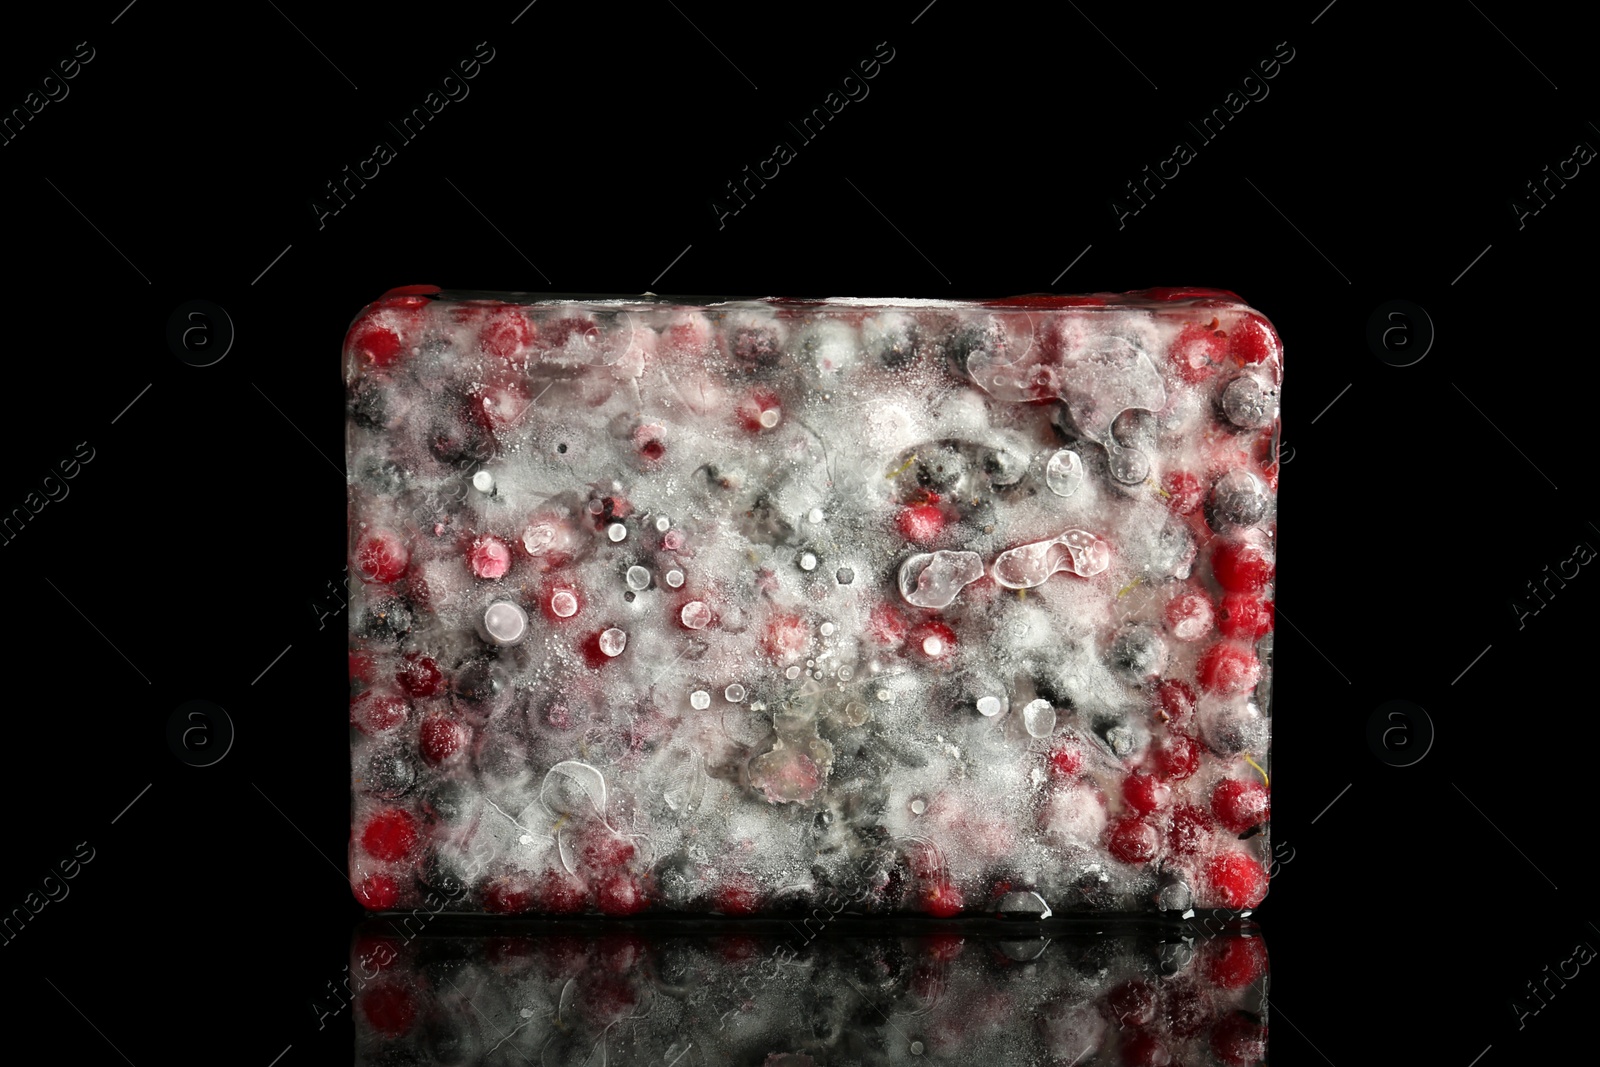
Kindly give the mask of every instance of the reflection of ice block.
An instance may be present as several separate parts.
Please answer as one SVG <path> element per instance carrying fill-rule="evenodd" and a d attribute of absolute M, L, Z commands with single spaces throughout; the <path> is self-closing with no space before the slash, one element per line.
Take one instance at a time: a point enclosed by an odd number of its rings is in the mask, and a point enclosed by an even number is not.
<path fill-rule="evenodd" d="M 413 288 L 391 292 L 358 315 L 344 343 L 349 500 L 352 788 L 351 884 L 369 910 L 412 910 L 431 897 L 456 912 L 631 915 L 649 911 L 755 916 L 840 899 L 845 913 L 959 915 L 1038 905 L 1055 913 L 1255 907 L 1266 891 L 1280 344 L 1270 325 L 1227 292 L 1194 290 L 990 302 L 538 300 Z"/>
<path fill-rule="evenodd" d="M 402 1064 L 500 1065 L 611 1064 L 675 1067 L 950 1064 L 995 1067 L 1084 1064 L 1213 1064 L 1247 1066 L 1267 1062 L 1270 981 L 1268 953 L 1259 929 L 1247 924 L 1134 924 L 1101 921 L 1087 931 L 1052 922 L 953 930 L 862 928 L 819 909 L 815 916 L 726 933 L 657 924 L 607 928 L 540 923 L 491 929 L 422 915 L 364 925 L 355 932 L 346 982 L 353 999 L 356 1067 Z M 1025 920 L 1038 913 L 1038 897 L 1018 890 L 1007 897 L 1005 914 Z M 319 1014 L 344 1010 L 342 990 L 315 1005 Z"/>

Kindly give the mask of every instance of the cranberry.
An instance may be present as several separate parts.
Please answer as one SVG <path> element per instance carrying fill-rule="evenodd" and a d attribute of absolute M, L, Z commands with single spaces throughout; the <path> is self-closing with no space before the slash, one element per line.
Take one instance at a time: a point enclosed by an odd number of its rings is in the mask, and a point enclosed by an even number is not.
<path fill-rule="evenodd" d="M 944 877 L 939 877 L 921 894 L 922 910 L 930 915 L 941 918 L 949 918 L 960 913 L 964 905 L 963 895 L 958 887 Z"/>
<path fill-rule="evenodd" d="M 367 853 L 383 861 L 400 861 L 416 846 L 418 835 L 415 820 L 409 812 L 401 809 L 387 809 L 381 811 L 368 822 L 361 836 L 362 846 Z"/>
<path fill-rule="evenodd" d="M 1260 938 L 1227 937 L 1213 940 L 1206 945 L 1202 959 L 1202 969 L 1207 978 L 1218 987 L 1231 990 L 1243 988 L 1257 981 L 1267 970 L 1268 961 L 1264 944 Z"/>
<path fill-rule="evenodd" d="M 1212 630 L 1214 613 L 1211 600 L 1203 592 L 1191 591 L 1176 596 L 1166 605 L 1165 616 L 1168 627 L 1177 640 L 1185 642 L 1199 641 Z"/>
<path fill-rule="evenodd" d="M 873 607 L 870 613 L 867 625 L 868 635 L 873 642 L 882 647 L 891 649 L 898 648 L 904 642 L 908 628 L 908 623 L 902 614 L 892 605 L 880 602 Z"/>
<path fill-rule="evenodd" d="M 1150 764 L 1156 775 L 1164 780 L 1175 781 L 1189 778 L 1198 770 L 1202 752 L 1201 743 L 1184 734 L 1174 734 L 1161 741 L 1151 754 Z"/>
<path fill-rule="evenodd" d="M 1212 820 L 1205 811 L 1194 805 L 1179 805 L 1172 813 L 1167 833 L 1168 848 L 1174 853 L 1181 856 L 1195 855 L 1202 851 L 1213 828 Z"/>
<path fill-rule="evenodd" d="M 435 695 L 442 683 L 442 675 L 434 660 L 417 652 L 405 654 L 403 663 L 396 673 L 396 681 L 411 697 L 426 697 Z"/>
<path fill-rule="evenodd" d="M 1113 856 L 1124 863 L 1133 864 L 1145 863 L 1154 858 L 1160 846 L 1160 836 L 1155 827 L 1143 818 L 1135 817 L 1125 817 L 1109 823 L 1106 833 L 1106 846 Z"/>
<path fill-rule="evenodd" d="M 510 548 L 502 541 L 490 535 L 474 540 L 468 552 L 468 563 L 473 573 L 478 577 L 484 579 L 497 579 L 502 577 L 509 571 L 511 560 Z"/>
<path fill-rule="evenodd" d="M 1127 776 L 1122 785 L 1122 793 L 1125 800 L 1132 809 L 1140 814 L 1150 814 L 1170 801 L 1170 788 L 1163 782 L 1154 776 L 1141 773 L 1135 773 Z"/>
<path fill-rule="evenodd" d="M 636 428 L 633 434 L 633 443 L 640 456 L 648 465 L 657 463 L 665 456 L 666 449 L 663 439 L 666 430 L 659 424 L 646 424 Z"/>
<path fill-rule="evenodd" d="M 1249 542 L 1222 540 L 1212 554 L 1213 575 L 1224 590 L 1236 593 L 1259 593 L 1275 572 L 1275 565 L 1270 555 L 1258 545 Z"/>
<path fill-rule="evenodd" d="M 582 881 L 564 870 L 552 869 L 546 871 L 538 881 L 533 894 L 537 911 L 550 914 L 575 914 L 584 910 L 587 899 L 587 889 Z"/>
<path fill-rule="evenodd" d="M 1272 630 L 1274 622 L 1274 602 L 1250 594 L 1232 593 L 1224 597 L 1216 616 L 1217 627 L 1228 637 L 1249 641 L 1257 640 Z"/>
<path fill-rule="evenodd" d="M 1253 315 L 1245 318 L 1236 325 L 1230 336 L 1230 354 L 1239 364 L 1254 364 L 1266 361 L 1277 353 L 1280 347 L 1280 342 L 1272 326 L 1263 319 Z"/>
<path fill-rule="evenodd" d="M 1156 690 L 1156 699 L 1158 712 L 1165 723 L 1173 729 L 1182 729 L 1191 721 L 1196 708 L 1197 697 L 1192 687 L 1186 683 L 1175 679 L 1170 679 L 1160 683 Z"/>
<path fill-rule="evenodd" d="M 351 332 L 348 343 L 351 350 L 359 358 L 376 367 L 385 367 L 394 363 L 401 355 L 402 345 L 400 337 L 394 330 L 377 325 L 369 320 L 356 325 Z"/>
<path fill-rule="evenodd" d="M 534 909 L 535 903 L 534 887 L 529 877 L 521 872 L 514 872 L 491 879 L 483 889 L 483 904 L 485 911 L 497 914 L 516 914 L 528 912 Z"/>
<path fill-rule="evenodd" d="M 1230 779 L 1220 783 L 1212 793 L 1211 808 L 1219 823 L 1228 830 L 1240 833 L 1266 822 L 1270 812 L 1270 798 L 1267 788 L 1260 783 Z"/>
<path fill-rule="evenodd" d="M 417 1008 L 411 991 L 400 980 L 384 980 L 364 987 L 357 996 L 363 1015 L 374 1030 L 388 1038 L 401 1037 L 410 1030 L 415 1020 Z"/>
<path fill-rule="evenodd" d="M 631 841 L 603 824 L 599 824 L 590 827 L 583 837 L 579 850 L 583 867 L 599 871 L 614 870 L 623 866 L 634 857 L 636 849 Z"/>
<path fill-rule="evenodd" d="M 804 652 L 810 642 L 810 632 L 804 621 L 797 615 L 789 613 L 778 613 L 770 619 L 761 637 L 761 647 L 771 657 L 780 661 L 796 658 Z"/>
<path fill-rule="evenodd" d="M 736 874 L 729 877 L 717 891 L 713 904 L 714 910 L 725 915 L 744 916 L 756 913 L 759 909 L 761 901 L 761 894 L 754 880 L 747 875 Z"/>
<path fill-rule="evenodd" d="M 922 544 L 935 540 L 943 529 L 946 521 L 943 512 L 936 506 L 930 503 L 925 503 L 903 508 L 899 513 L 896 520 L 900 533 L 905 539 L 914 543 Z"/>
<path fill-rule="evenodd" d="M 513 360 L 522 355 L 535 340 L 536 332 L 532 324 L 521 310 L 516 308 L 500 308 L 491 313 L 479 332 L 479 345 L 483 353 L 507 360 Z"/>
<path fill-rule="evenodd" d="M 1242 1013 L 1235 1013 L 1222 1019 L 1213 1031 L 1211 1037 L 1211 1049 L 1223 1063 L 1243 1067 L 1260 1063 L 1266 1057 L 1267 1030 L 1261 1023 Z"/>
<path fill-rule="evenodd" d="M 649 903 L 640 885 L 631 875 L 625 872 L 611 872 L 602 876 L 597 887 L 596 901 L 599 908 L 604 914 L 615 916 L 627 916 L 636 914 L 646 909 Z"/>
<path fill-rule="evenodd" d="M 1205 881 L 1211 891 L 1210 896 L 1225 907 L 1234 909 L 1255 908 L 1265 896 L 1267 889 L 1267 876 L 1258 862 L 1241 852 L 1225 852 L 1212 857 L 1206 865 L 1204 873 Z"/>
<path fill-rule="evenodd" d="M 393 908 L 399 900 L 399 890 L 395 881 L 387 875 L 373 874 L 363 880 L 353 888 L 357 901 L 369 911 L 380 911 Z"/>
<path fill-rule="evenodd" d="M 1083 762 L 1083 748 L 1077 741 L 1072 739 L 1064 739 L 1049 752 L 1048 761 L 1051 772 L 1062 777 L 1071 777 L 1079 771 Z"/>
<path fill-rule="evenodd" d="M 1101 1006 L 1103 1013 L 1121 1028 L 1146 1026 L 1155 1020 L 1157 1003 L 1156 989 L 1149 981 L 1142 979 L 1133 979 L 1123 983 L 1109 992 Z"/>
<path fill-rule="evenodd" d="M 1253 689 L 1260 679 L 1261 665 L 1249 648 L 1217 642 L 1201 654 L 1197 666 L 1198 681 L 1204 690 L 1215 693 L 1242 693 Z"/>
<path fill-rule="evenodd" d="M 420 729 L 420 750 L 425 760 L 431 765 L 439 765 L 463 749 L 468 738 L 468 731 L 464 724 L 439 716 L 431 716 L 423 720 Z"/>
<path fill-rule="evenodd" d="M 352 699 L 350 712 L 351 724 L 366 734 L 374 735 L 388 731 L 398 726 L 408 718 L 410 707 L 406 699 L 398 693 L 369 690 Z"/>
<path fill-rule="evenodd" d="M 1172 471 L 1167 474 L 1163 482 L 1163 487 L 1167 495 L 1166 500 L 1167 506 L 1175 513 L 1181 515 L 1192 515 L 1200 506 L 1205 495 L 1205 491 L 1200 481 L 1194 474 L 1184 471 Z"/>
<path fill-rule="evenodd" d="M 373 658 L 367 654 L 353 651 L 348 654 L 348 669 L 353 697 L 372 687 L 376 677 L 376 670 Z"/>
<path fill-rule="evenodd" d="M 1227 336 L 1217 329 L 1218 321 L 1214 319 L 1207 325 L 1189 323 L 1181 329 L 1170 350 L 1169 358 L 1174 371 L 1180 378 L 1191 383 L 1198 383 L 1213 375 L 1226 354 Z"/>
<path fill-rule="evenodd" d="M 368 536 L 358 547 L 356 558 L 358 572 L 365 581 L 385 584 L 392 583 L 404 574 L 409 563 L 409 551 L 398 536 L 388 531 L 378 531 Z"/>

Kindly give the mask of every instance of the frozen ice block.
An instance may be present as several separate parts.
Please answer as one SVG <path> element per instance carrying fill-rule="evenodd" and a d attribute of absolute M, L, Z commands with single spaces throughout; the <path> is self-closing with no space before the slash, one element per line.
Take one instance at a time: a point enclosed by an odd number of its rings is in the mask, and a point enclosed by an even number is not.
<path fill-rule="evenodd" d="M 967 303 L 903 300 L 673 302 L 659 299 L 537 299 L 412 288 L 392 291 L 360 313 L 345 341 L 351 598 L 352 886 L 369 910 L 412 909 L 434 900 L 457 912 L 632 915 L 643 911 L 767 914 L 839 905 L 852 913 L 988 914 L 1010 893 L 1034 892 L 1056 912 L 1254 908 L 1266 893 L 1271 660 L 1281 344 L 1266 319 L 1223 290 L 1171 290 Z"/>

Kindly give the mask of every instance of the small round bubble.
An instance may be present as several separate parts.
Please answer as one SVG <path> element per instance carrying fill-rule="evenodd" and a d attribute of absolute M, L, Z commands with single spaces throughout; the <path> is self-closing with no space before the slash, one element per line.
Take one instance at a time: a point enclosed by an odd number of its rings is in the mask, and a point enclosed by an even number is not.
<path fill-rule="evenodd" d="M 623 541 L 627 535 L 626 527 L 621 523 L 614 522 L 607 527 L 607 536 L 610 541 L 614 543 Z"/>
<path fill-rule="evenodd" d="M 665 580 L 668 586 L 675 588 L 681 587 L 684 583 L 685 577 L 682 571 L 674 569 L 668 571 L 665 575 Z"/>
<path fill-rule="evenodd" d="M 642 566 L 635 565 L 628 568 L 625 578 L 628 588 L 636 592 L 648 588 L 651 578 L 649 570 Z"/>
<path fill-rule="evenodd" d="M 746 689 L 742 684 L 734 683 L 727 686 L 724 692 L 724 697 L 728 702 L 737 704 L 743 701 L 746 696 Z"/>
<path fill-rule="evenodd" d="M 821 523 L 824 518 L 824 512 L 819 508 L 813 508 L 808 512 L 807 519 L 812 523 Z"/>
<path fill-rule="evenodd" d="M 786 678 L 792 680 L 799 677 L 801 669 L 797 664 L 787 667 L 784 673 Z"/>
<path fill-rule="evenodd" d="M 599 637 L 598 642 L 601 652 L 610 657 L 617 657 L 624 651 L 627 641 L 627 635 L 623 630 L 613 627 L 603 631 Z"/>
<path fill-rule="evenodd" d="M 815 570 L 818 564 L 817 556 L 810 552 L 805 552 L 799 558 L 798 563 L 801 570 L 809 572 Z"/>
<path fill-rule="evenodd" d="M 711 623 L 713 616 L 711 610 L 704 602 L 696 600 L 688 603 L 683 607 L 680 613 L 680 618 L 684 626 L 693 630 L 703 629 Z"/>
<path fill-rule="evenodd" d="M 979 698 L 976 704 L 978 712 L 985 717 L 992 717 L 1000 713 L 1003 707 L 1001 699 L 991 695 Z"/>
<path fill-rule="evenodd" d="M 550 605 L 551 612 L 559 618 L 568 618 L 576 614 L 579 605 L 576 595 L 568 590 L 558 590 L 551 596 Z"/>
<path fill-rule="evenodd" d="M 665 516 L 660 516 L 654 521 L 655 529 L 659 532 L 665 532 L 670 528 L 671 524 L 670 519 Z"/>
<path fill-rule="evenodd" d="M 758 418 L 759 424 L 763 427 L 769 429 L 776 427 L 779 423 L 781 419 L 781 411 L 775 407 L 761 412 Z"/>
<path fill-rule="evenodd" d="M 696 690 L 690 694 L 690 703 L 693 708 L 697 710 L 703 710 L 709 708 L 711 701 L 711 696 L 709 692 L 704 690 Z"/>
<path fill-rule="evenodd" d="M 474 488 L 481 492 L 486 493 L 490 492 L 494 486 L 494 480 L 489 471 L 481 470 L 473 474 L 472 481 Z"/>
<path fill-rule="evenodd" d="M 822 623 L 819 627 L 819 631 L 824 637 L 831 636 L 836 632 L 836 625 L 829 621 Z"/>

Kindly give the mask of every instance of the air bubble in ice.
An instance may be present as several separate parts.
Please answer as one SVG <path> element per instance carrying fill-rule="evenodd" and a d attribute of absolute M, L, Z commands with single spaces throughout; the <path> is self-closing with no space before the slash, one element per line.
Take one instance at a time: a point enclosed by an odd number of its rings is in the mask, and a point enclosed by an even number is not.
<path fill-rule="evenodd" d="M 839 567 L 836 572 L 836 581 L 841 585 L 848 585 L 852 583 L 854 579 L 854 572 L 852 568 L 848 567 Z"/>
<path fill-rule="evenodd" d="M 807 520 L 814 524 L 823 522 L 824 514 L 820 508 L 812 508 L 807 515 Z"/>
<path fill-rule="evenodd" d="M 526 527 L 522 535 L 522 540 L 526 551 L 531 555 L 539 555 L 554 543 L 556 536 L 556 529 L 549 523 L 534 523 Z"/>
<path fill-rule="evenodd" d="M 550 605 L 551 612 L 559 618 L 568 618 L 576 614 L 579 605 L 576 595 L 568 589 L 555 591 L 551 596 Z"/>
<path fill-rule="evenodd" d="M 945 650 L 945 643 L 943 639 L 937 635 L 930 635 L 923 640 L 922 649 L 925 654 L 931 657 L 937 657 L 942 655 Z"/>
<path fill-rule="evenodd" d="M 1042 584 L 1055 572 L 1067 571 L 1089 578 L 1106 570 L 1110 562 L 1110 546 L 1090 532 L 1080 529 L 1071 529 L 1052 539 L 1023 545 L 1000 554 L 993 565 L 993 574 L 997 583 L 1007 588 L 1032 588 Z"/>
<path fill-rule="evenodd" d="M 853 676 L 854 672 L 853 667 L 846 665 L 839 667 L 838 676 L 841 681 L 849 681 Z"/>
<path fill-rule="evenodd" d="M 706 710 L 710 705 L 711 699 L 710 692 L 703 690 L 696 690 L 690 694 L 690 701 L 691 707 L 697 710 Z"/>
<path fill-rule="evenodd" d="M 790 665 L 784 672 L 786 678 L 792 680 L 800 676 L 801 668 L 797 665 Z"/>
<path fill-rule="evenodd" d="M 663 515 L 658 517 L 655 521 L 655 529 L 659 532 L 665 532 L 670 528 L 671 524 L 669 517 Z"/>
<path fill-rule="evenodd" d="M 741 702 L 745 699 L 747 692 L 745 687 L 742 684 L 734 683 L 727 686 L 724 692 L 725 699 L 729 702 L 737 704 Z"/>
<path fill-rule="evenodd" d="M 614 522 L 607 527 L 607 536 L 610 541 L 614 543 L 620 542 L 626 538 L 627 532 L 626 528 L 622 523 Z"/>
<path fill-rule="evenodd" d="M 856 701 L 850 701 L 844 706 L 842 718 L 846 725 L 850 727 L 857 727 L 866 722 L 869 717 L 869 713 L 866 706 Z"/>
<path fill-rule="evenodd" d="M 478 632 L 486 641 L 499 646 L 513 646 L 524 639 L 528 626 L 528 619 L 524 610 L 515 603 L 504 601 L 489 605 L 482 617 Z"/>
<path fill-rule="evenodd" d="M 679 588 L 684 584 L 685 577 L 682 571 L 676 569 L 672 569 L 667 572 L 665 576 L 665 580 L 668 585 L 673 588 Z"/>
<path fill-rule="evenodd" d="M 781 411 L 777 408 L 770 408 L 762 411 L 758 417 L 759 424 L 763 427 L 769 429 L 776 427 L 779 423 L 781 419 Z"/>
<path fill-rule="evenodd" d="M 902 597 L 913 606 L 936 609 L 941 609 L 953 602 L 962 588 L 983 576 L 983 562 L 976 552 L 941 550 L 933 553 L 919 553 L 906 560 L 899 569 L 898 582 Z"/>
<path fill-rule="evenodd" d="M 1136 485 L 1142 483 L 1149 475 L 1151 464 L 1145 453 L 1135 448 L 1112 445 L 1108 449 L 1108 464 L 1111 475 L 1117 481 L 1126 485 Z"/>
<path fill-rule="evenodd" d="M 1063 498 L 1072 496 L 1080 486 L 1084 478 L 1084 467 L 1080 456 L 1072 450 L 1062 449 L 1053 454 L 1047 463 L 1045 472 L 1047 485 L 1051 492 Z"/>
<path fill-rule="evenodd" d="M 999 714 L 1003 709 L 1003 703 L 1000 698 L 991 695 L 979 698 L 976 703 L 977 711 L 985 717 L 992 717 Z"/>
<path fill-rule="evenodd" d="M 473 475 L 472 482 L 474 488 L 483 493 L 488 493 L 494 488 L 494 479 L 490 472 L 484 470 L 480 470 Z"/>
<path fill-rule="evenodd" d="M 835 624 L 830 621 L 825 621 L 819 627 L 819 632 L 825 637 L 833 635 L 836 630 Z"/>
<path fill-rule="evenodd" d="M 612 627 L 607 629 L 600 634 L 598 641 L 600 650 L 609 657 L 619 656 L 625 649 L 627 641 L 627 633 L 619 628 Z"/>
<path fill-rule="evenodd" d="M 649 586 L 651 579 L 650 571 L 642 566 L 635 565 L 628 568 L 625 578 L 628 588 L 634 591 L 642 591 Z"/>
<path fill-rule="evenodd" d="M 922 798 L 918 797 L 911 800 L 909 804 L 910 811 L 915 815 L 921 815 L 926 811 L 927 805 L 926 801 Z"/>
<path fill-rule="evenodd" d="M 540 793 L 540 802 L 553 817 L 596 814 L 604 818 L 606 805 L 606 787 L 604 777 L 595 767 L 581 761 L 567 760 L 555 764 L 546 775 Z"/>
<path fill-rule="evenodd" d="M 1048 700 L 1036 699 L 1025 705 L 1022 715 L 1025 727 L 1030 736 L 1037 738 L 1048 737 L 1053 731 L 1056 724 L 1056 710 Z"/>
<path fill-rule="evenodd" d="M 801 570 L 809 572 L 815 570 L 818 564 L 817 556 L 810 552 L 805 552 L 799 557 L 798 564 Z"/>
<path fill-rule="evenodd" d="M 704 602 L 696 600 L 685 604 L 680 613 L 680 618 L 684 626 L 693 630 L 703 629 L 711 623 L 713 616 L 711 610 Z"/>

